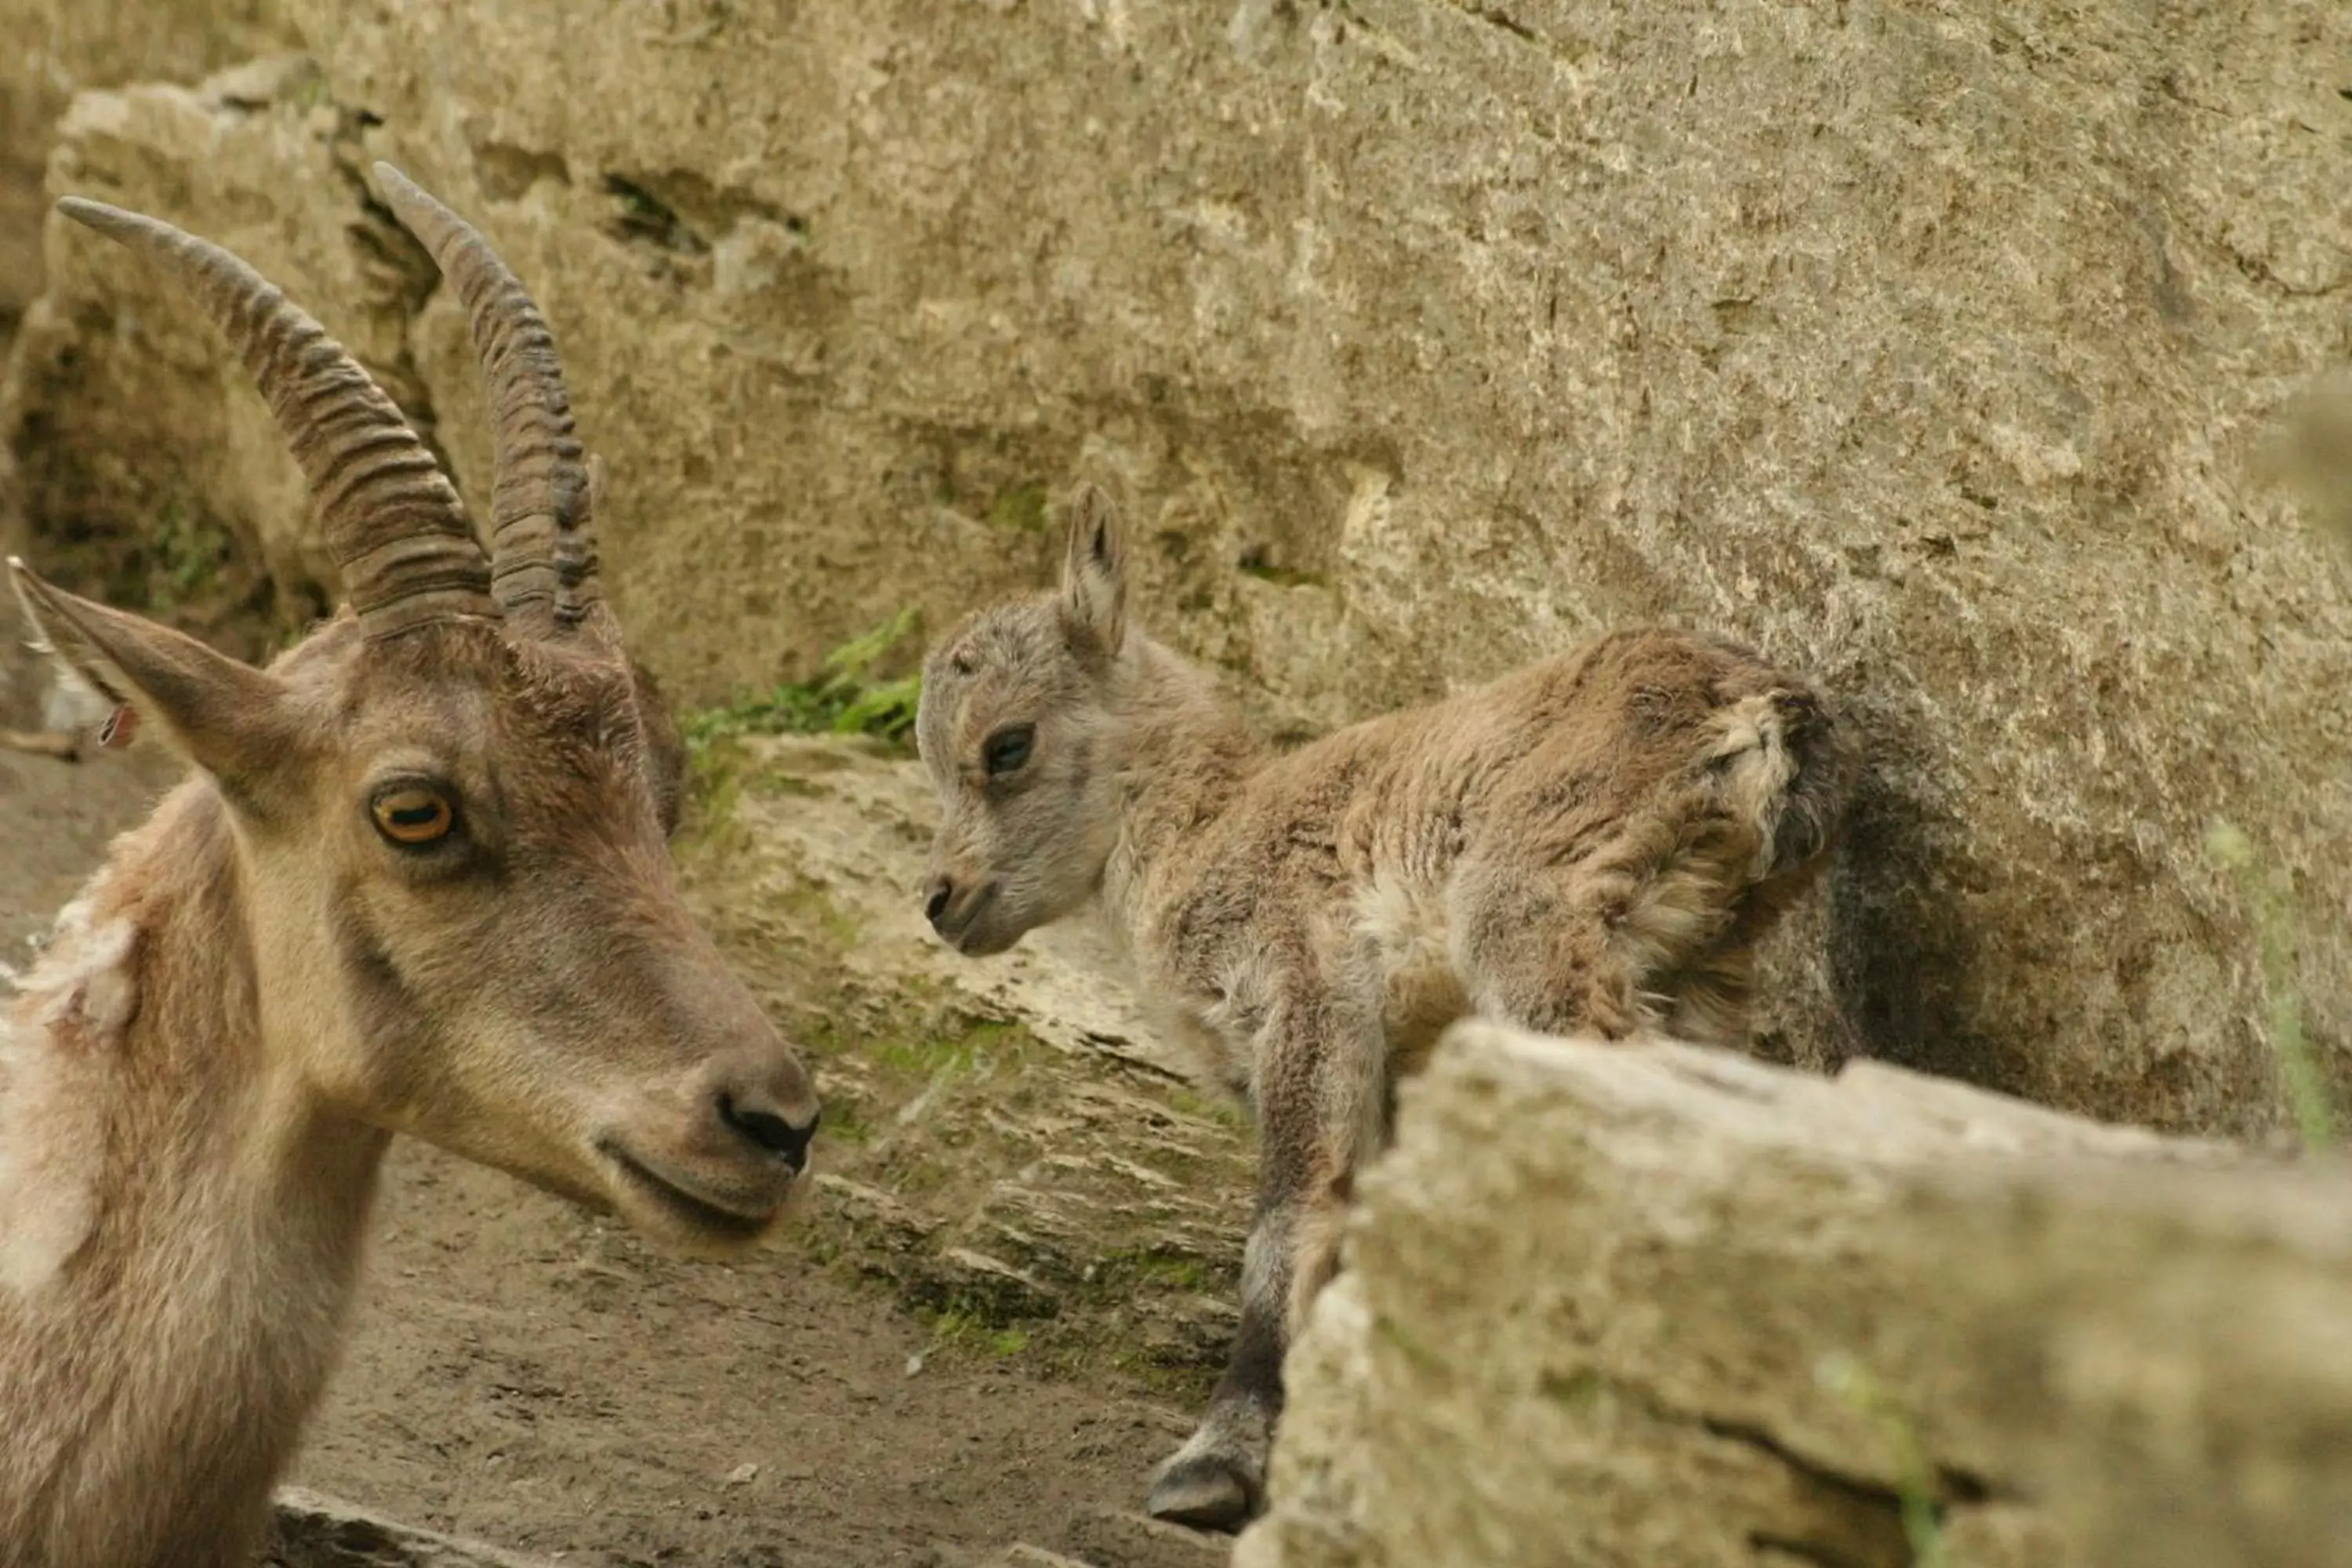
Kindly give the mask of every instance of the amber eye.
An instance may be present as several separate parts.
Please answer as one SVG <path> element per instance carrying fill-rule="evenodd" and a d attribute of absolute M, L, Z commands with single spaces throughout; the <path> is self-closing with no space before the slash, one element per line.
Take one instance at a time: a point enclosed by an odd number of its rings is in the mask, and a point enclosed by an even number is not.
<path fill-rule="evenodd" d="M 405 784 L 388 788 L 377 794 L 372 804 L 372 816 L 380 834 L 397 845 L 413 847 L 432 845 L 447 836 L 454 824 L 454 810 L 446 795 L 430 786 Z"/>

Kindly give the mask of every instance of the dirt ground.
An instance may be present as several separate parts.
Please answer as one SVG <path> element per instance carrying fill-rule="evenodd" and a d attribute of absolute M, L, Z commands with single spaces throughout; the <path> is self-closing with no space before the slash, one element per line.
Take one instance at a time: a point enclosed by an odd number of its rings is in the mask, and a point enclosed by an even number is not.
<path fill-rule="evenodd" d="M 1196 1561 L 1117 1515 L 1135 1505 L 1145 1472 L 1184 1431 L 1184 1416 L 1111 1381 L 1046 1379 L 977 1350 L 933 1345 L 929 1331 L 875 1293 L 799 1259 L 788 1242 L 747 1268 L 679 1263 L 653 1254 L 622 1229 L 429 1149 L 408 1143 L 394 1159 L 360 1329 L 296 1479 L 415 1522 L 576 1561 L 755 1564 L 951 1564 L 954 1552 L 1034 1542 L 1104 1564 Z"/>
<path fill-rule="evenodd" d="M 942 1335 L 824 1248 L 826 1204 L 753 1264 L 730 1268 L 657 1257 L 618 1226 L 406 1141 L 391 1160 L 371 1268 L 349 1353 L 292 1479 L 413 1522 L 564 1560 L 592 1563 L 969 1564 L 1023 1542 L 1115 1568 L 1213 1563 L 1213 1545 L 1136 1517 L 1148 1470 L 1187 1430 L 1183 1403 L 1109 1365 L 1009 1354 L 1002 1343 Z M 27 943 L 177 769 L 145 742 L 131 752 L 79 764 L 0 752 L 0 955 L 21 968 Z M 23 710 L 26 686 L 14 635 L 0 659 L 0 708 Z"/>

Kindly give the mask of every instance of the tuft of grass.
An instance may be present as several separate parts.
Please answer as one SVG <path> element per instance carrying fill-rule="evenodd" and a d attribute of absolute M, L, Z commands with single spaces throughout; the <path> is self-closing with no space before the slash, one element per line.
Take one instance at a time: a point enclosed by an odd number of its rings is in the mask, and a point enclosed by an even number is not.
<path fill-rule="evenodd" d="M 1196 1256 L 1156 1247 L 1134 1247 L 1108 1251 L 1098 1260 L 1099 1283 L 1126 1296 L 1138 1285 L 1145 1284 L 1197 1293 L 1207 1291 L 1216 1284 L 1206 1263 Z"/>
<path fill-rule="evenodd" d="M 1180 1085 L 1169 1091 L 1168 1101 L 1172 1109 L 1183 1114 L 1231 1129 L 1246 1131 L 1250 1126 L 1250 1119 L 1244 1107 L 1227 1095 L 1205 1094 Z"/>
<path fill-rule="evenodd" d="M 929 1078 L 959 1078 L 1000 1063 L 1017 1063 L 1036 1041 L 1023 1025 L 992 1019 L 950 1019 L 941 1024 L 919 1027 L 902 1036 L 877 1040 L 870 1048 L 871 1058 L 879 1065 L 905 1074 Z"/>
<path fill-rule="evenodd" d="M 914 634 L 919 613 L 910 605 L 885 623 L 826 653 L 814 680 L 781 683 L 763 694 L 748 695 L 730 704 L 688 715 L 682 728 L 690 756 L 699 757 L 716 743 L 747 734 L 803 733 L 866 734 L 902 747 L 912 730 L 919 697 L 919 672 L 893 679 L 877 679 L 875 668 Z"/>
<path fill-rule="evenodd" d="M 2283 1086 L 2305 1150 L 2315 1154 L 2335 1147 L 2340 1114 L 2305 1029 L 2302 995 L 2296 981 L 2297 926 L 2288 879 L 2281 869 L 2262 866 L 2246 834 L 2227 820 L 2215 820 L 2207 833 L 2206 851 L 2216 863 L 2237 879 L 2258 932 L 2266 1011 L 2265 1038 L 2279 1066 Z"/>
<path fill-rule="evenodd" d="M 1877 1426 L 1895 1458 L 1900 1519 L 1914 1568 L 1952 1568 L 1932 1477 L 1911 1421 L 1861 1363 L 1849 1355 L 1835 1353 L 1823 1358 L 1815 1369 L 1816 1383 L 1854 1412 Z"/>
<path fill-rule="evenodd" d="M 950 1346 L 1004 1359 L 1018 1356 L 1029 1348 L 1030 1335 L 1025 1330 L 990 1323 L 985 1315 L 958 1306 L 943 1310 L 925 1310 L 919 1314 L 932 1332 L 932 1350 Z"/>

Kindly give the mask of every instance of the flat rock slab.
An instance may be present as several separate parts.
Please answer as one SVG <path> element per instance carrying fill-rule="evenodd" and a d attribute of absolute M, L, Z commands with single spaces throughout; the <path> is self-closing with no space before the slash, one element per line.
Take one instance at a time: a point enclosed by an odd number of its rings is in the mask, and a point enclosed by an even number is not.
<path fill-rule="evenodd" d="M 1009 954 L 979 963 L 950 952 L 926 926 L 919 897 L 936 806 L 915 761 L 863 741 L 777 735 L 724 742 L 699 763 L 696 824 L 680 850 L 690 901 L 814 1062 L 827 1111 L 815 1169 L 827 1236 L 861 1271 L 888 1279 L 903 1300 L 986 1345 L 1139 1373 L 1187 1404 L 1202 1394 L 1232 1332 L 1255 1162 L 1239 1108 L 1192 1087 L 1186 1060 L 1162 1045 L 1139 1016 L 1109 943 L 1082 922 L 1034 931 Z"/>
<path fill-rule="evenodd" d="M 1290 1364 L 1291 1401 L 1275 1458 L 1272 1513 L 1239 1543 L 1236 1568 L 1397 1568 L 1426 1563 L 1646 1568 L 1819 1564 L 1907 1568 L 1934 1542 L 1968 1568 L 2180 1568 L 2352 1562 L 2352 1181 L 2343 1170 L 2078 1121 L 1952 1084 L 1869 1066 L 1826 1081 L 1685 1046 L 1606 1047 L 1464 1025 L 1405 1097 L 1398 1148 L 1366 1178 L 1341 1279 L 1318 1306 Z"/>
<path fill-rule="evenodd" d="M 357 1505 L 304 1489 L 289 1488 L 278 1494 L 273 1535 L 262 1568 L 554 1568 L 552 1562 L 409 1526 Z M 932 1568 L 1210 1568 L 1228 1555 L 1226 1539 L 1195 1533 L 1118 1510 L 1096 1510 L 1078 1521 L 1086 1557 L 1076 1557 L 1024 1542 L 988 1552 L 937 1549 Z"/>
<path fill-rule="evenodd" d="M 545 1560 L 522 1556 L 478 1542 L 463 1541 L 404 1525 L 353 1504 L 299 1489 L 285 1489 L 278 1496 L 272 1540 L 265 1559 L 265 1568 L 551 1568 Z"/>

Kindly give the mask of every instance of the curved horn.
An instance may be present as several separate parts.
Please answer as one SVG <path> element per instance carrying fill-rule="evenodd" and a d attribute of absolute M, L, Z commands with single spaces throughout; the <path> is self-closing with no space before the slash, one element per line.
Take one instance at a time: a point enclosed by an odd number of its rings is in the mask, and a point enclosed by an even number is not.
<path fill-rule="evenodd" d="M 578 441 L 551 331 L 522 284 L 478 230 L 387 163 L 373 165 L 383 196 L 402 223 L 423 243 L 457 289 L 466 310 L 488 385 L 494 431 L 492 587 L 511 625 L 533 635 L 563 635 L 599 616 L 601 599 L 593 516 L 597 485 Z"/>
<path fill-rule="evenodd" d="M 138 251 L 173 273 L 202 304 L 257 383 L 310 487 L 350 603 L 373 633 L 457 615 L 495 616 L 488 567 L 454 488 L 413 428 L 360 364 L 312 319 L 240 258 L 163 222 L 99 203 L 68 196 L 58 204 L 60 213 Z"/>

